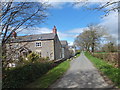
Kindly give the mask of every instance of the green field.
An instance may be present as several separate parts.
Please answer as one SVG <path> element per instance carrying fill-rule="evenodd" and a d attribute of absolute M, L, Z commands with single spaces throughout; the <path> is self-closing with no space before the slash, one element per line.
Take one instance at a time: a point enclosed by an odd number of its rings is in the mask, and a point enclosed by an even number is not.
<path fill-rule="evenodd" d="M 85 52 L 85 54 L 90 61 L 102 72 L 110 79 L 111 79 L 112 82 L 116 84 L 114 85 L 117 85 L 120 89 L 120 68 L 116 68 L 109 64 L 103 60 L 97 58 L 90 55 L 89 53 Z"/>

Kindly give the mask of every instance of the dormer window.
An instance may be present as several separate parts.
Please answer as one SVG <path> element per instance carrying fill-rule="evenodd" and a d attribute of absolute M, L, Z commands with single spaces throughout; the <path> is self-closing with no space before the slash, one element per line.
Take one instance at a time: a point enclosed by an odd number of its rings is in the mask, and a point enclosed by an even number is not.
<path fill-rule="evenodd" d="M 36 42 L 36 47 L 41 47 L 42 46 L 41 42 Z"/>

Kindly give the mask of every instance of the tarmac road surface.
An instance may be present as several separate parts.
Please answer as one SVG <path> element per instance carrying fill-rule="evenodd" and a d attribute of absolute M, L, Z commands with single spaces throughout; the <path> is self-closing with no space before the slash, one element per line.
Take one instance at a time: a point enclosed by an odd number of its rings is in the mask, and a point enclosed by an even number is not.
<path fill-rule="evenodd" d="M 107 84 L 99 73 L 97 69 L 94 66 L 86 57 L 84 54 L 85 53 L 81 53 L 81 55 L 77 58 L 71 61 L 70 63 L 70 67 L 67 72 L 63 75 L 63 77 L 57 80 L 54 84 L 49 87 L 51 88 L 109 88 L 111 87 Z"/>

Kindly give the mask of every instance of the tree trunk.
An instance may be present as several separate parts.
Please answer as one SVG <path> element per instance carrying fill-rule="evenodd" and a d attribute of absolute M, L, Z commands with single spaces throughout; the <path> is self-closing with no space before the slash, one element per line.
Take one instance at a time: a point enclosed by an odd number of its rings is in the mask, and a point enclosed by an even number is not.
<path fill-rule="evenodd" d="M 94 52 L 94 43 L 92 43 L 92 52 Z"/>

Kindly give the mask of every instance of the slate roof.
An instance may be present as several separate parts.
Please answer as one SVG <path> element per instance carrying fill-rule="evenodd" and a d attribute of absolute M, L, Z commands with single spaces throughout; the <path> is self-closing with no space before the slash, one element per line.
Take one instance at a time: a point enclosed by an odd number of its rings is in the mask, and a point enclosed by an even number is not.
<path fill-rule="evenodd" d="M 63 48 L 64 47 L 68 45 L 68 44 L 66 40 L 62 40 L 64 41 L 60 41 Z"/>
<path fill-rule="evenodd" d="M 57 34 L 52 33 L 49 33 L 45 34 L 37 34 L 33 35 L 21 36 L 15 37 L 17 38 L 12 41 L 13 42 L 21 42 L 30 41 L 43 40 L 54 40 L 54 39 L 56 35 Z"/>

